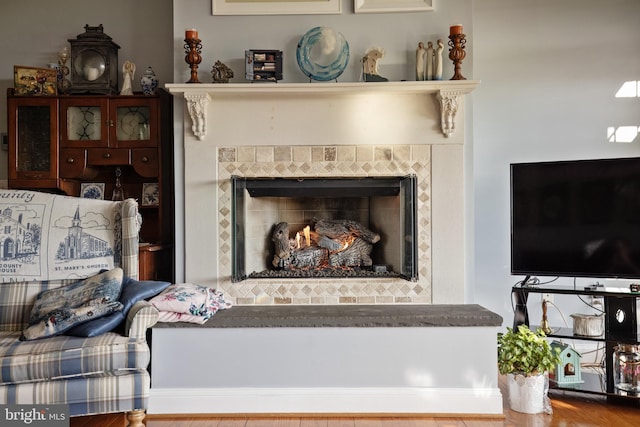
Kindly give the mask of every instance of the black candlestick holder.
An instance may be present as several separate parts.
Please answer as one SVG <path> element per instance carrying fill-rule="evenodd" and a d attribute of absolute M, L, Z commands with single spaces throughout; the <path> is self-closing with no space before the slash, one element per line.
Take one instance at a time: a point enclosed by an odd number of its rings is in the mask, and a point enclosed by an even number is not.
<path fill-rule="evenodd" d="M 202 47 L 201 40 L 196 38 L 192 38 L 190 39 L 185 39 L 185 43 L 184 47 L 186 52 L 185 60 L 189 65 L 191 72 L 190 78 L 186 83 L 200 83 L 198 79 L 198 64 L 200 64 L 202 60 L 201 53 Z"/>
<path fill-rule="evenodd" d="M 466 56 L 465 48 L 466 42 L 466 34 L 453 34 L 449 36 L 449 40 L 448 44 L 450 47 L 449 54 L 449 58 L 453 61 L 454 67 L 454 74 L 451 80 L 467 80 L 461 73 L 461 64 L 463 60 Z"/>

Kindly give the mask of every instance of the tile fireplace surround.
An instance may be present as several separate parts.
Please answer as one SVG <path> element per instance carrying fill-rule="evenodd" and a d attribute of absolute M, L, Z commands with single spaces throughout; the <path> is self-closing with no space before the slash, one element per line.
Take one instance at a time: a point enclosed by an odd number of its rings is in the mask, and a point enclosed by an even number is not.
<path fill-rule="evenodd" d="M 323 304 L 464 303 L 464 197 L 463 146 L 465 138 L 464 97 L 478 85 L 478 81 L 436 82 L 266 84 L 191 85 L 167 84 L 168 91 L 184 98 L 185 224 L 185 281 L 215 285 L 235 304 Z M 295 279 L 249 279 L 239 282 L 231 282 L 232 244 L 231 176 L 254 177 L 350 177 L 399 176 L 409 174 L 417 175 L 418 225 L 418 281 L 408 281 L 401 278 Z"/>

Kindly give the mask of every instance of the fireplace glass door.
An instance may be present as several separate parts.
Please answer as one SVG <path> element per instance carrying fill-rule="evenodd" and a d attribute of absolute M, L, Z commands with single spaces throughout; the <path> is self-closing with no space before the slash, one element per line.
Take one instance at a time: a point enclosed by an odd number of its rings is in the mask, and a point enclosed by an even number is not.
<path fill-rule="evenodd" d="M 399 277 L 412 281 L 417 281 L 417 222 L 416 175 L 388 177 L 310 178 L 252 178 L 233 176 L 231 180 L 232 186 L 233 255 L 232 280 L 236 282 L 251 278 L 262 278 Z"/>

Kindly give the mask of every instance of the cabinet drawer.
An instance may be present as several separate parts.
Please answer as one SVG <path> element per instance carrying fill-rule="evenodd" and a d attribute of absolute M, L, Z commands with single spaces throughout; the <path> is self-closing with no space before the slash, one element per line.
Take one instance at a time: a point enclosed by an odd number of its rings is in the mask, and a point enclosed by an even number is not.
<path fill-rule="evenodd" d="M 157 149 L 142 148 L 140 149 L 131 149 L 131 163 L 135 171 L 140 175 L 144 177 L 158 177 L 158 153 Z"/>
<path fill-rule="evenodd" d="M 61 149 L 60 151 L 59 166 L 61 178 L 79 178 L 83 176 L 86 165 L 86 150 L 82 149 Z"/>
<path fill-rule="evenodd" d="M 96 148 L 88 150 L 88 164 L 93 165 L 126 165 L 130 164 L 130 153 L 128 149 L 107 149 Z"/>

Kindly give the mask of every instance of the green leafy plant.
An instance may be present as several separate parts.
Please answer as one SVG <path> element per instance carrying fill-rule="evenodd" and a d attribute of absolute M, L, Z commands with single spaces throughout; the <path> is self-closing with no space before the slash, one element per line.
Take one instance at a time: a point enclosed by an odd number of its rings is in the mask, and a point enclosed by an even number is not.
<path fill-rule="evenodd" d="M 552 348 L 549 344 L 546 338 L 546 334 L 540 329 L 535 332 L 531 331 L 526 325 L 519 325 L 517 330 L 507 327 L 507 333 L 498 333 L 498 366 L 500 374 L 521 374 L 525 376 L 533 376 L 541 374 L 554 368 L 556 364 L 560 362 L 559 352 L 559 348 Z"/>

